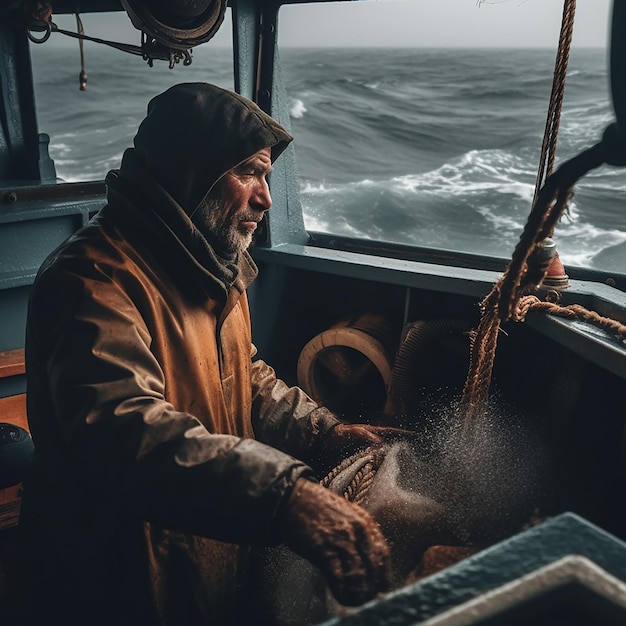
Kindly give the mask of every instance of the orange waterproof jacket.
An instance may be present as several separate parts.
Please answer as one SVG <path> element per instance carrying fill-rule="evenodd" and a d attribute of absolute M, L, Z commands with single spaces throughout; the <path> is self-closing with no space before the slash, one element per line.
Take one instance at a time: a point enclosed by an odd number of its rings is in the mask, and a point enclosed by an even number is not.
<path fill-rule="evenodd" d="M 41 624 L 57 613 L 63 624 L 170 624 L 174 626 L 235 623 L 245 572 L 245 552 L 237 546 L 281 541 L 281 508 L 297 478 L 313 474 L 304 461 L 318 437 L 337 421 L 297 388 L 288 388 L 263 361 L 255 360 L 245 288 L 255 278 L 257 269 L 247 252 L 238 256 L 233 284 L 225 284 L 217 267 L 213 272 L 211 248 L 190 225 L 185 209 L 160 185 L 133 149 L 125 155 L 121 171 L 108 176 L 108 206 L 43 263 L 31 296 L 26 344 L 29 422 L 35 445 L 33 472 L 25 491 L 21 522 L 31 606 Z"/>

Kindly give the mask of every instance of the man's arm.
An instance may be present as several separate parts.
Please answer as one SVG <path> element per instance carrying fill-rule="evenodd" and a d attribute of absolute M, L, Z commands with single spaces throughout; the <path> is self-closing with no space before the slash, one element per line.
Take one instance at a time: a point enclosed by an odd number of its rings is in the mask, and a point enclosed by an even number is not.
<path fill-rule="evenodd" d="M 128 509 L 132 514 L 163 526 L 227 541 L 244 542 L 277 541 L 273 520 L 299 477 L 313 474 L 305 464 L 258 441 L 210 433 L 194 415 L 180 411 L 165 399 L 164 374 L 150 347 L 152 339 L 132 298 L 99 266 L 72 262 L 72 272 L 60 272 L 56 267 L 40 279 L 33 293 L 28 333 L 29 369 L 29 402 L 33 405 L 32 428 L 41 455 L 85 485 L 85 492 Z"/>
<path fill-rule="evenodd" d="M 304 460 L 318 471 L 324 474 L 341 461 L 360 449 L 380 444 L 387 439 L 406 436 L 406 431 L 391 427 L 362 424 L 344 423 L 328 409 L 319 405 L 298 387 L 289 387 L 281 380 L 277 378 L 273 369 L 261 360 L 256 360 L 252 367 L 253 407 L 253 426 L 258 439 Z"/>
<path fill-rule="evenodd" d="M 340 420 L 327 408 L 320 406 L 298 387 L 290 387 L 284 382 L 276 377 L 275 371 L 262 360 L 255 360 L 252 365 L 251 375 L 252 383 L 252 418 L 255 435 L 259 440 L 285 451 L 299 458 L 309 459 L 326 434 L 340 424 Z"/>

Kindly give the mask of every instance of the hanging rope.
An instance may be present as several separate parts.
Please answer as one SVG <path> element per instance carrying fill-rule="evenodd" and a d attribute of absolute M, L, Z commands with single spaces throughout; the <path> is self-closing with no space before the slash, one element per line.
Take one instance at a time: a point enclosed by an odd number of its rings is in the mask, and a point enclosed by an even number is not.
<path fill-rule="evenodd" d="M 170 70 L 181 61 L 186 67 L 192 63 L 192 49 L 172 49 L 159 44 L 154 38 L 148 36 L 142 31 L 141 46 L 116 42 L 86 35 L 82 28 L 82 23 L 77 15 L 78 33 L 59 28 L 57 24 L 52 21 L 52 10 L 50 4 L 46 2 L 36 2 L 28 17 L 27 36 L 32 43 L 39 44 L 45 43 L 53 32 L 80 40 L 82 58 L 82 41 L 88 41 L 108 46 L 127 53 L 142 57 L 151 68 L 155 59 L 169 61 Z"/>
<path fill-rule="evenodd" d="M 533 299 L 521 300 L 537 287 L 539 282 L 528 280 L 527 262 L 530 255 L 553 228 L 565 210 L 575 182 L 591 170 L 605 163 L 613 164 L 622 160 L 624 148 L 621 144 L 616 126 L 612 125 L 605 131 L 602 141 L 565 163 L 548 178 L 538 197 L 509 265 L 490 293 L 481 302 L 481 319 L 477 330 L 473 333 L 469 372 L 463 392 L 462 403 L 466 418 L 470 419 L 485 411 L 500 324 L 508 320 L 522 321 L 530 310 L 539 310 L 597 324 L 609 331 L 615 333 L 622 339 L 626 338 L 626 329 L 619 323 L 587 310 L 579 305 L 561 306 Z"/>
<path fill-rule="evenodd" d="M 87 88 L 87 74 L 85 68 L 84 49 L 83 44 L 84 30 L 81 18 L 77 8 L 76 15 L 77 31 L 79 35 L 79 45 L 81 66 L 81 70 L 79 76 L 79 87 L 81 91 L 85 91 Z"/>
<path fill-rule="evenodd" d="M 544 239 L 551 235 L 557 222 L 567 208 L 574 183 L 587 172 L 610 159 L 611 148 L 608 141 L 603 141 L 563 165 L 556 173 L 552 174 L 565 85 L 565 80 L 573 31 L 575 0 L 565 0 L 561 30 L 542 149 L 531 213 L 511 260 L 502 277 L 480 304 L 481 317 L 478 328 L 471 334 L 471 348 L 469 369 L 462 396 L 462 405 L 466 419 L 470 420 L 486 410 L 497 343 L 501 322 L 511 319 L 522 321 L 530 309 L 546 308 L 537 300 L 524 300 L 524 307 L 520 308 L 520 299 L 537 287 L 542 277 L 528 270 L 528 260 Z M 587 320 L 593 319 L 593 315 L 583 312 L 582 307 L 574 309 L 552 305 L 549 312 L 575 316 Z"/>
<path fill-rule="evenodd" d="M 552 172 L 555 159 L 558 134 L 565 90 L 566 76 L 569 60 L 576 5 L 575 0 L 565 0 L 564 4 L 559 42 L 553 78 L 552 88 L 546 121 L 540 159 L 533 198 L 533 206 L 536 201 L 539 190 L 547 178 Z"/>

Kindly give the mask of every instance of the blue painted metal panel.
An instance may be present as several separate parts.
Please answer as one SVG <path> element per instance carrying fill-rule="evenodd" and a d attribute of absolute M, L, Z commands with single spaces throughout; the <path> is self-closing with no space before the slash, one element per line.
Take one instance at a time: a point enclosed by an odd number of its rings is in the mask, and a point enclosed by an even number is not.
<path fill-rule="evenodd" d="M 416 626 L 421 622 L 547 565 L 570 555 L 584 556 L 621 581 L 626 581 L 626 544 L 580 517 L 571 513 L 565 513 L 483 551 L 453 566 L 418 583 L 390 594 L 382 600 L 371 602 L 355 614 L 329 620 L 322 626 Z"/>
<path fill-rule="evenodd" d="M 26 32 L 21 23 L 21 13 L 17 10 L 3 15 L 0 21 L 0 95 L 2 102 L 0 109 L 0 180 L 39 180 L 39 142 L 34 103 L 34 96 L 30 66 L 30 56 Z"/>
<path fill-rule="evenodd" d="M 96 196 L 79 200 L 68 200 L 40 199 L 30 202 L 17 202 L 0 204 L 0 351 L 23 347 L 28 297 L 29 291 L 40 265 L 51 252 L 78 228 L 88 220 L 89 216 L 102 206 L 104 198 Z"/>

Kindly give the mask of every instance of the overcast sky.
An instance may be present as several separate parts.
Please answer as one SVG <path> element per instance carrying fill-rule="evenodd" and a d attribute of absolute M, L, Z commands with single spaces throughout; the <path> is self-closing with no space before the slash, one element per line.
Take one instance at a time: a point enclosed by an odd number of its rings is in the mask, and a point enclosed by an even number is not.
<path fill-rule="evenodd" d="M 372 0 L 361 2 L 340 2 L 292 5 L 281 8 L 279 27 L 281 45 L 319 46 L 324 45 L 358 45 L 431 46 L 544 47 L 552 48 L 557 45 L 563 10 L 563 0 L 485 0 L 479 5 L 478 0 Z M 577 0 L 573 47 L 603 47 L 607 45 L 612 0 Z M 100 29 L 100 21 L 87 14 L 82 17 L 86 34 L 136 44 L 140 38 L 124 12 L 114 16 L 107 16 L 108 27 L 105 32 Z M 213 40 L 205 45 L 219 45 L 227 42 L 231 33 L 230 24 L 225 24 Z M 74 17 L 53 15 L 53 19 L 62 29 L 75 30 Z M 68 39 L 56 34 L 52 39 Z"/>
<path fill-rule="evenodd" d="M 371 2 L 343 3 L 328 5 L 295 5 L 283 7 L 279 29 L 282 43 L 305 45 L 319 38 L 328 43 L 340 41 L 346 44 L 367 41 L 380 45 L 441 46 L 513 46 L 554 47 L 558 41 L 563 9 L 563 0 L 485 0 L 480 6 L 476 0 L 376 0 Z M 606 45 L 610 12 L 612 0 L 579 0 L 577 4 L 573 45 L 581 46 L 602 47 Z"/>

